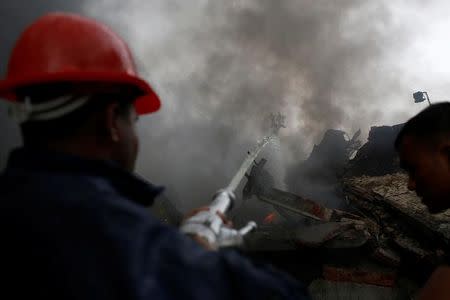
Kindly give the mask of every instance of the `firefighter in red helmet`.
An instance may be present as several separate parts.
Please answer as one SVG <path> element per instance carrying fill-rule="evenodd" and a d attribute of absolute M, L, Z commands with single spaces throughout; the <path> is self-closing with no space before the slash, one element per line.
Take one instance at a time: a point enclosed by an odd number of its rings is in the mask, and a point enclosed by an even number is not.
<path fill-rule="evenodd" d="M 74 14 L 53 13 L 40 18 L 23 32 L 13 49 L 8 65 L 6 78 L 0 82 L 0 96 L 18 104 L 14 106 L 14 114 L 20 121 L 25 144 L 40 148 L 65 136 L 77 136 L 67 148 L 77 148 L 88 153 L 97 152 L 99 157 L 114 161 L 131 171 L 137 154 L 137 139 L 134 128 L 135 116 L 157 111 L 160 107 L 160 100 L 149 84 L 137 76 L 136 67 L 129 49 L 125 42 L 108 27 L 95 21 Z M 103 139 L 99 139 L 86 131 L 73 135 L 74 131 L 82 131 L 80 126 L 94 121 L 88 116 L 93 110 L 103 110 L 107 113 L 103 117 L 105 122 L 100 130 L 104 131 Z M 134 109 L 129 109 L 130 115 L 123 119 L 123 113 L 134 104 Z M 99 145 L 103 147 L 102 151 L 98 151 Z"/>
<path fill-rule="evenodd" d="M 160 108 L 160 100 L 149 84 L 138 76 L 130 50 L 121 38 L 105 25 L 78 15 L 63 13 L 53 13 L 42 17 L 28 27 L 19 38 L 12 52 L 5 80 L 0 80 L 0 96 L 13 104 L 12 114 L 20 123 L 24 146 L 12 152 L 6 169 L 0 177 L 0 235 L 2 239 L 1 267 L 5 279 L 2 290 L 9 298 L 68 299 L 299 299 L 308 297 L 303 287 L 287 276 L 267 267 L 254 265 L 234 251 L 207 251 L 175 228 L 162 224 L 145 210 L 163 190 L 139 178 L 132 174 L 139 144 L 135 126 L 138 115 L 154 112 Z"/>

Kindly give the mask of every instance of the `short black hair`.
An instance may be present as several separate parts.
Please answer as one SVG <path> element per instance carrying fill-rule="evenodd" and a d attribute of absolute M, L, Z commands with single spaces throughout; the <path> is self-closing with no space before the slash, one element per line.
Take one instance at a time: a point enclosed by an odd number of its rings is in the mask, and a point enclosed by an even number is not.
<path fill-rule="evenodd" d="M 119 116 L 125 117 L 129 114 L 137 95 L 134 91 L 125 90 L 123 94 L 116 92 L 97 91 L 90 95 L 89 101 L 84 105 L 78 109 L 62 117 L 46 121 L 26 121 L 20 125 L 23 141 L 25 146 L 31 146 L 42 145 L 52 141 L 56 141 L 73 137 L 77 134 L 82 125 L 94 115 L 103 110 L 112 102 L 118 102 L 118 107 L 117 112 Z M 69 93 L 80 93 L 80 96 L 87 93 L 84 91 L 75 91 L 64 84 L 60 84 L 56 86 L 41 86 L 31 89 L 21 90 L 19 94 L 22 98 L 26 96 L 30 98 L 32 102 L 43 102 L 49 99 Z"/>
<path fill-rule="evenodd" d="M 450 134 L 450 102 L 443 102 L 441 103 L 433 104 L 428 107 L 412 118 L 407 122 L 404 125 L 400 131 L 395 141 L 395 148 L 398 150 L 404 137 L 409 135 L 430 140 L 437 139 Z"/>

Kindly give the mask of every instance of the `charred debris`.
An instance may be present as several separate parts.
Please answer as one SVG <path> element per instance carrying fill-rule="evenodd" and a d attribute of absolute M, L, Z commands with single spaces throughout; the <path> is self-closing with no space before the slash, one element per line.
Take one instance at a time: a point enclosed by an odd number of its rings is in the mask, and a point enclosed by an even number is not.
<path fill-rule="evenodd" d="M 328 130 L 320 144 L 315 146 L 309 158 L 288 172 L 285 190 L 274 187 L 274 179 L 266 167 L 268 161 L 264 158 L 255 163 L 247 178 L 247 182 L 243 190 L 243 201 L 255 206 L 262 205 L 272 210 L 257 220 L 261 225 L 257 231 L 248 237 L 246 250 L 249 256 L 259 260 L 269 261 L 309 284 L 313 298 L 328 299 L 331 293 L 343 293 L 343 298 L 363 295 L 386 299 L 410 299 L 438 264 L 448 262 L 450 234 L 450 212 L 431 216 L 415 195 L 406 188 L 407 175 L 401 172 L 393 145 L 394 140 L 402 124 L 394 126 L 372 127 L 367 142 L 361 146 L 358 132 L 351 138 L 345 137 L 344 131 Z M 239 223 L 239 214 L 235 219 Z"/>

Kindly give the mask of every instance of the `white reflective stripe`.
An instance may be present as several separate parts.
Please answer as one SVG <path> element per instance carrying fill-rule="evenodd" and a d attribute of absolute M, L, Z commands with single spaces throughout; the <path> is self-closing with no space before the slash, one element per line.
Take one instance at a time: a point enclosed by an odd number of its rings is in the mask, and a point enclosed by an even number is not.
<path fill-rule="evenodd" d="M 26 97 L 23 102 L 19 102 L 11 103 L 9 107 L 9 116 L 19 123 L 21 123 L 27 120 L 32 110 L 31 105 L 30 98 Z"/>
<path fill-rule="evenodd" d="M 61 117 L 69 113 L 74 111 L 82 106 L 89 100 L 89 96 L 85 96 L 85 97 L 78 98 L 72 101 L 69 101 L 69 103 L 65 105 L 61 105 L 61 106 L 52 110 L 48 110 L 43 112 L 38 112 L 40 111 L 35 112 L 33 107 L 33 111 L 27 120 L 34 121 L 50 120 L 55 119 Z"/>
<path fill-rule="evenodd" d="M 46 110 L 50 110 L 55 107 L 62 105 L 64 102 L 68 102 L 72 99 L 74 99 L 74 96 L 70 95 L 66 95 L 66 96 L 59 97 L 53 100 L 44 102 L 45 103 L 33 104 L 32 107 L 32 113 Z"/>
<path fill-rule="evenodd" d="M 9 115 L 16 121 L 20 123 L 28 121 L 42 121 L 56 119 L 72 112 L 84 105 L 89 100 L 90 96 L 81 96 L 66 95 L 52 100 L 37 104 L 32 104 L 29 97 L 25 97 L 24 102 L 19 102 L 11 104 L 9 111 Z"/>

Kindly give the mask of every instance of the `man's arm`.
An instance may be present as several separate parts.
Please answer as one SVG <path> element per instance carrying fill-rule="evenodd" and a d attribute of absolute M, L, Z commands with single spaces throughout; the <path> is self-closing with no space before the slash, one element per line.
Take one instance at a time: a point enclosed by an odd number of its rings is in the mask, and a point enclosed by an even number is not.
<path fill-rule="evenodd" d="M 165 225 L 148 215 L 146 211 L 132 205 L 126 205 L 130 202 L 124 199 L 114 202 L 117 206 L 109 212 L 106 225 L 110 229 L 105 231 L 113 235 L 107 239 L 117 244 L 111 248 L 119 249 L 123 252 L 120 256 L 127 260 L 118 264 L 127 268 L 122 271 L 134 279 L 135 285 L 142 293 L 142 299 L 156 298 L 165 295 L 167 299 L 309 299 L 306 289 L 299 283 L 284 274 L 266 266 L 257 266 L 236 252 L 231 250 L 207 251 L 190 238 L 179 232 L 176 228 Z"/>

